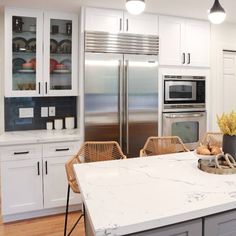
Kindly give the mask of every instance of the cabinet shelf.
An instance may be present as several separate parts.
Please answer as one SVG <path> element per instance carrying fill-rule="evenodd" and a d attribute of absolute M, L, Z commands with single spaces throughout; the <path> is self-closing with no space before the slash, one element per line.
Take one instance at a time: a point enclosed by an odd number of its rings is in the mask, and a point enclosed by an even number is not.
<path fill-rule="evenodd" d="M 25 31 L 17 32 L 13 31 L 13 35 L 19 36 L 20 35 L 25 34 L 29 34 L 36 35 L 36 31 L 32 31 L 26 30 Z"/>
<path fill-rule="evenodd" d="M 36 52 L 34 51 L 35 52 L 31 51 L 16 51 L 18 52 L 14 51 L 13 50 L 13 55 L 19 56 L 20 55 L 36 55 Z"/>

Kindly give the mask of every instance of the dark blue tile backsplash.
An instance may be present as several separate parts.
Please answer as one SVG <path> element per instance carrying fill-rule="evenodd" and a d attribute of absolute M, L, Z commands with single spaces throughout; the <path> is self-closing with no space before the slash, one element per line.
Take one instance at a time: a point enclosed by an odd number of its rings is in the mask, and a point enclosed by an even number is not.
<path fill-rule="evenodd" d="M 18 98 L 5 98 L 5 131 L 14 131 L 27 130 L 46 129 L 46 122 L 51 121 L 62 118 L 64 121 L 64 117 L 71 116 L 75 117 L 75 125 L 76 123 L 76 113 L 77 115 L 76 106 L 76 97 L 22 97 Z M 41 107 L 48 107 L 51 106 L 56 106 L 56 117 L 41 117 Z M 34 108 L 34 118 L 19 118 L 19 108 Z"/>

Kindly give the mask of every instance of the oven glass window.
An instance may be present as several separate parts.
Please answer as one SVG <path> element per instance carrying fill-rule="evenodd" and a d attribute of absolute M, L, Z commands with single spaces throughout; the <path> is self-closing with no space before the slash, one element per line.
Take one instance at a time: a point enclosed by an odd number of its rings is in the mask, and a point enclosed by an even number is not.
<path fill-rule="evenodd" d="M 199 138 L 199 122 L 195 121 L 189 121 L 187 122 L 176 122 L 172 124 L 172 135 L 175 136 L 179 136 L 185 144 L 186 143 L 191 143 L 198 142 Z"/>
<path fill-rule="evenodd" d="M 193 96 L 192 91 L 192 86 L 188 85 L 171 85 L 169 88 L 169 97 L 172 99 L 179 98 L 183 98 L 192 99 Z"/>

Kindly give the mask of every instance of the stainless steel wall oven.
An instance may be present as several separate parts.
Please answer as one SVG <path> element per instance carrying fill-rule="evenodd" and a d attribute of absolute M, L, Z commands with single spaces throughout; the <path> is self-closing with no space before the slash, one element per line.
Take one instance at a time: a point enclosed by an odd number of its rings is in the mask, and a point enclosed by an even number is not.
<path fill-rule="evenodd" d="M 175 110 L 175 109 L 180 110 L 178 109 L 185 110 L 194 110 L 198 109 L 201 110 L 205 109 L 205 77 L 199 76 L 164 76 L 164 82 L 163 80 L 164 90 L 164 111 L 170 111 L 170 109 Z"/>
<path fill-rule="evenodd" d="M 162 117 L 163 131 L 163 135 L 167 136 L 171 135 L 180 137 L 187 147 L 191 150 L 195 149 L 201 139 L 206 131 L 206 117 L 205 94 L 205 77 L 201 76 L 169 76 L 165 75 L 163 81 L 163 89 L 164 93 L 163 102 L 163 113 Z"/>

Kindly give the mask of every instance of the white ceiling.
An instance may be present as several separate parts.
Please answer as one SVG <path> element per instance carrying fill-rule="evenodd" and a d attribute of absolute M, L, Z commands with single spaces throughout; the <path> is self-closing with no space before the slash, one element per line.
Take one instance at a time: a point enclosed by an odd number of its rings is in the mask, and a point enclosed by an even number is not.
<path fill-rule="evenodd" d="M 34 8 L 40 8 L 54 10 L 62 10 L 69 11 L 78 12 L 81 6 L 92 6 L 99 7 L 120 9 L 124 9 L 125 0 L 0 0 L 0 6 L 10 6 Z M 146 11 L 149 12 L 173 15 L 204 19 L 207 19 L 207 11 L 212 5 L 214 0 L 146 0 Z M 225 8 L 227 15 L 227 21 L 236 23 L 236 15 L 234 11 L 236 8 L 236 0 L 220 0 L 221 4 Z"/>

